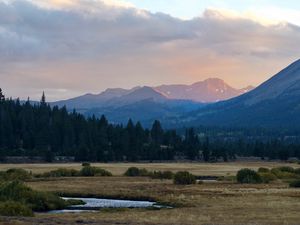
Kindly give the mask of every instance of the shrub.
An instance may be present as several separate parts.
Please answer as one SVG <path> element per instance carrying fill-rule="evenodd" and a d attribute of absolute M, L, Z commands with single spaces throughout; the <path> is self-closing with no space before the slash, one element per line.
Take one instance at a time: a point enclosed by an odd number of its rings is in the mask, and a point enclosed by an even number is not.
<path fill-rule="evenodd" d="M 299 175 L 300 175 L 300 168 L 296 168 L 298 169 L 295 169 L 295 173 Z"/>
<path fill-rule="evenodd" d="M 174 176 L 174 184 L 181 185 L 186 185 L 195 184 L 196 182 L 196 177 L 190 173 L 186 171 L 179 171 L 181 172 L 177 172 Z"/>
<path fill-rule="evenodd" d="M 150 172 L 147 172 L 149 171 L 144 168 L 141 169 L 139 169 L 139 172 L 140 176 L 149 176 L 150 174 Z"/>
<path fill-rule="evenodd" d="M 87 166 L 91 166 L 91 164 L 87 162 L 83 162 L 82 165 L 83 167 Z"/>
<path fill-rule="evenodd" d="M 126 176 L 134 177 L 141 176 L 150 176 L 151 174 L 145 169 L 140 169 L 136 167 L 131 167 L 127 169 L 127 171 L 123 174 Z"/>
<path fill-rule="evenodd" d="M 288 185 L 291 187 L 296 188 L 300 188 L 300 180 L 297 180 L 292 182 Z"/>
<path fill-rule="evenodd" d="M 14 168 L 10 169 L 6 170 L 8 171 L 2 172 L 0 174 L 0 178 L 3 180 L 8 181 L 19 180 L 23 181 L 31 179 L 32 177 L 31 173 L 30 173 L 23 169 L 19 168 Z"/>
<path fill-rule="evenodd" d="M 25 185 L 19 181 L 13 181 L 5 183 L 0 186 L 0 201 L 10 201 L 19 202 L 28 206 L 34 211 L 45 211 L 58 209 L 62 209 L 68 206 L 68 202 L 57 196 L 51 193 L 35 191 Z"/>
<path fill-rule="evenodd" d="M 261 177 L 256 171 L 248 169 L 242 169 L 238 171 L 237 176 L 237 181 L 240 183 L 262 183 L 262 179 Z"/>
<path fill-rule="evenodd" d="M 31 208 L 26 205 L 19 202 L 11 201 L 0 202 L 0 215 L 3 216 L 21 216 L 26 217 L 33 216 L 33 212 Z"/>
<path fill-rule="evenodd" d="M 283 167 L 277 167 L 279 168 L 276 168 L 282 172 L 294 173 L 295 171 L 293 167 L 285 166 Z"/>
<path fill-rule="evenodd" d="M 90 166 L 86 166 L 81 169 L 80 174 L 82 176 L 112 176 L 112 174 L 108 171 L 101 168 L 94 167 Z"/>
<path fill-rule="evenodd" d="M 261 166 L 258 170 L 258 173 L 266 173 L 270 172 L 270 169 L 262 167 Z"/>
<path fill-rule="evenodd" d="M 259 173 L 260 177 L 261 177 L 263 182 L 265 183 L 269 183 L 273 181 L 277 180 L 277 178 L 273 173 L 269 172 L 264 172 L 266 173 Z"/>
<path fill-rule="evenodd" d="M 150 177 L 153 179 L 173 179 L 174 175 L 174 173 L 170 171 L 155 171 L 151 173 L 150 172 Z"/>
<path fill-rule="evenodd" d="M 79 176 L 80 174 L 80 172 L 74 169 L 59 168 L 59 169 L 44 173 L 40 175 L 37 175 L 37 177 L 72 177 Z"/>
<path fill-rule="evenodd" d="M 284 168 L 282 172 L 282 167 L 280 168 L 273 168 L 271 171 L 277 178 L 282 179 L 291 179 L 296 178 L 299 176 L 294 172 L 296 171 L 292 172 L 287 172 L 286 168 L 285 170 Z"/>

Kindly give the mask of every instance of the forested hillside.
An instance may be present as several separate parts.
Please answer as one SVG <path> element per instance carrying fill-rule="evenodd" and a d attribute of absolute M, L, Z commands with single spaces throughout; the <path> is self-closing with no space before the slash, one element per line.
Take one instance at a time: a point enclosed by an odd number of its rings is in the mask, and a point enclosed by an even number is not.
<path fill-rule="evenodd" d="M 185 159 L 209 161 L 226 160 L 234 159 L 237 156 L 252 156 L 287 159 L 289 157 L 300 157 L 299 144 L 291 142 L 278 141 L 277 136 L 275 139 L 257 140 L 249 139 L 249 134 L 235 136 L 230 138 L 226 137 L 220 139 L 212 138 L 205 133 L 201 135 L 192 128 L 186 129 L 181 136 L 174 130 L 164 130 L 158 121 L 154 121 L 153 125 L 151 129 L 144 129 L 139 122 L 135 123 L 130 119 L 126 125 L 110 124 L 103 115 L 101 118 L 92 117 L 86 118 L 77 112 L 68 113 L 65 107 L 59 108 L 57 106 L 51 107 L 47 104 L 44 94 L 39 104 L 32 105 L 29 100 L 23 104 L 18 100 L 5 99 L 1 90 L 0 95 L 0 159 L 4 161 L 6 156 L 27 156 L 31 157 L 38 156 L 47 161 L 51 161 L 57 156 L 74 156 L 76 161 L 128 161 L 151 160 L 162 160 Z"/>

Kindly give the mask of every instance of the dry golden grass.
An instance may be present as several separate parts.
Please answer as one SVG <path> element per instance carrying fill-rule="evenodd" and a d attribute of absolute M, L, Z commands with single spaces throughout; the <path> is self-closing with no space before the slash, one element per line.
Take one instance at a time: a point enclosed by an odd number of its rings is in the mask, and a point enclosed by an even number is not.
<path fill-rule="evenodd" d="M 46 181 L 30 182 L 29 185 L 35 189 L 70 193 L 88 195 L 131 198 L 151 198 L 165 202 L 171 202 L 182 205 L 172 210 L 166 209 L 157 211 L 147 210 L 132 210 L 104 212 L 72 215 L 48 215 L 42 214 L 37 216 L 37 219 L 44 221 L 60 221 L 64 224 L 75 224 L 76 221 L 85 221 L 94 224 L 182 224 L 266 224 L 270 225 L 289 224 L 299 224 L 300 218 L 300 191 L 296 189 L 289 189 L 286 184 L 282 183 L 253 185 L 244 185 L 229 183 L 206 183 L 201 185 L 181 186 L 173 185 L 171 181 L 162 181 L 145 178 L 109 177 L 93 177 L 95 178 L 58 179 L 54 181 Z M 29 221 L 35 221 L 35 218 Z"/>
<path fill-rule="evenodd" d="M 92 163 L 93 166 L 101 167 L 108 170 L 114 174 L 112 175 L 121 175 L 130 167 L 134 166 L 140 168 L 145 168 L 149 170 L 170 170 L 174 172 L 182 170 L 186 170 L 196 175 L 207 175 L 216 176 L 235 175 L 238 170 L 242 168 L 246 168 L 257 169 L 260 167 L 274 168 L 280 166 L 291 166 L 299 169 L 300 165 L 298 164 L 285 163 L 273 162 L 230 162 L 228 163 Z M 54 163 L 52 164 L 0 164 L 0 171 L 5 170 L 9 168 L 23 168 L 31 171 L 34 173 L 41 173 L 45 172 L 59 168 L 66 168 L 81 169 L 81 163 L 64 163 L 60 164 Z"/>
<path fill-rule="evenodd" d="M 103 197 L 138 199 L 152 199 L 163 202 L 168 202 L 180 206 L 173 209 L 154 210 L 140 209 L 135 209 L 104 211 L 93 213 L 67 214 L 61 215 L 38 214 L 35 218 L 0 218 L 0 223 L 9 225 L 16 224 L 25 225 L 34 224 L 105 224 L 146 224 L 179 225 L 184 224 L 199 225 L 204 224 L 245 225 L 279 225 L 283 224 L 290 225 L 300 225 L 300 190 L 288 188 L 287 184 L 280 182 L 270 184 L 244 185 L 225 182 L 208 183 L 186 186 L 178 186 L 169 181 L 154 180 L 147 178 L 135 178 L 116 176 L 115 177 L 65 178 L 46 180 L 39 180 L 28 182 L 28 185 L 37 190 L 42 190 L 72 194 L 89 195 Z M 95 164 L 120 175 L 130 166 L 135 166 L 159 170 L 187 170 L 199 175 L 221 175 L 232 174 L 239 169 L 246 167 L 250 168 L 282 166 L 284 164 L 270 163 L 222 163 L 218 164 Z M 26 165 L 26 169 L 31 169 L 35 172 L 57 168 L 57 165 L 43 165 Z M 65 167 L 79 168 L 80 164 L 59 165 Z"/>

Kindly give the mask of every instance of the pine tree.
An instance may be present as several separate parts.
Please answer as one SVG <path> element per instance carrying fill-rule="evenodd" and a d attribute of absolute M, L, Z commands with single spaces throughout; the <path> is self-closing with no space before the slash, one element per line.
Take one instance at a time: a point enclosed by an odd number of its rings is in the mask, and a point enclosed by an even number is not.
<path fill-rule="evenodd" d="M 163 139 L 164 132 L 159 121 L 157 120 L 155 120 L 152 127 L 151 131 L 151 135 L 152 141 L 155 143 L 153 144 L 160 145 L 162 143 L 162 139 Z"/>
<path fill-rule="evenodd" d="M 46 105 L 46 99 L 44 91 L 43 91 L 40 103 L 42 106 Z"/>
<path fill-rule="evenodd" d="M 0 90 L 0 101 L 4 101 L 5 99 L 5 97 L 3 93 L 1 87 Z"/>

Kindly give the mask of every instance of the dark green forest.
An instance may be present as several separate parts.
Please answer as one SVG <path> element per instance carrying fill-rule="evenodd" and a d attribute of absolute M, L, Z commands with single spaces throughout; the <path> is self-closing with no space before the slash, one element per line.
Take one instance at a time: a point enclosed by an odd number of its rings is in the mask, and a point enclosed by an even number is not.
<path fill-rule="evenodd" d="M 23 103 L 18 100 L 6 99 L 0 88 L 0 160 L 3 161 L 8 157 L 16 156 L 39 157 L 46 161 L 51 162 L 58 156 L 65 156 L 74 157 L 74 161 L 98 161 L 102 162 L 115 161 L 142 161 L 165 160 L 183 160 L 181 159 L 208 161 L 224 161 L 233 160 L 238 156 L 255 156 L 264 159 L 280 159 L 285 160 L 291 157 L 300 158 L 300 146 L 298 142 L 285 141 L 285 139 L 280 139 L 272 134 L 272 138 L 254 138 L 248 130 L 233 132 L 229 129 L 198 129 L 190 128 L 177 130 L 164 130 L 159 121 L 154 121 L 152 127 L 145 129 L 139 122 L 135 123 L 130 119 L 127 124 L 110 124 L 104 116 L 98 119 L 94 116 L 87 118 L 74 111 L 69 113 L 66 108 L 50 107 L 44 94 L 39 104 L 32 104 L 29 100 Z M 217 138 L 220 132 L 227 135 Z"/>

